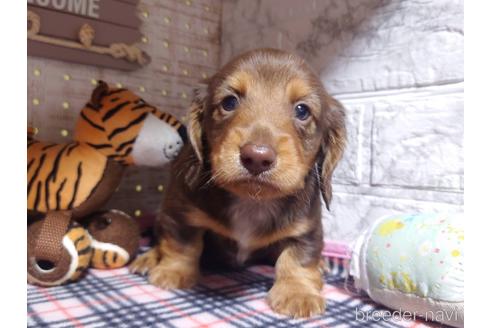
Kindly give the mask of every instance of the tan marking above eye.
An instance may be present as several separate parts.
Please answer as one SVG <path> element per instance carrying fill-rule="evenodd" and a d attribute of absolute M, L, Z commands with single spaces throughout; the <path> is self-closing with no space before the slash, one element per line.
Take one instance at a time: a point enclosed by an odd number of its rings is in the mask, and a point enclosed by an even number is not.
<path fill-rule="evenodd" d="M 291 103 L 295 103 L 303 99 L 311 96 L 315 91 L 307 82 L 302 79 L 294 78 L 287 83 L 286 88 L 286 93 Z"/>
<path fill-rule="evenodd" d="M 226 80 L 226 85 L 231 89 L 238 93 L 238 96 L 242 96 L 246 94 L 247 91 L 251 86 L 254 82 L 253 76 L 247 72 L 245 71 L 239 71 L 230 75 Z"/>

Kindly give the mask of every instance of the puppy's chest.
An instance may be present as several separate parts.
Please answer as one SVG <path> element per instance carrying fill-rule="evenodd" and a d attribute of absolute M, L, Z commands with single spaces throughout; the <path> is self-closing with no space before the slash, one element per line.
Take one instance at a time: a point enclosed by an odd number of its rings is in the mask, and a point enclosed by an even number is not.
<path fill-rule="evenodd" d="M 272 234 L 276 229 L 280 228 L 279 224 L 281 212 L 280 204 L 274 203 L 260 203 L 252 201 L 242 200 L 233 202 L 229 207 L 227 211 L 231 236 L 237 243 L 238 248 L 237 259 L 240 263 L 245 261 L 253 250 L 262 246 L 258 243 L 262 237 Z"/>
<path fill-rule="evenodd" d="M 257 237 L 262 234 L 268 233 L 276 224 L 275 219 L 280 213 L 278 205 L 269 203 L 263 204 L 251 201 L 234 201 L 229 207 L 227 211 L 227 217 L 229 221 L 231 232 L 234 238 L 238 243 L 246 245 L 253 238 Z"/>

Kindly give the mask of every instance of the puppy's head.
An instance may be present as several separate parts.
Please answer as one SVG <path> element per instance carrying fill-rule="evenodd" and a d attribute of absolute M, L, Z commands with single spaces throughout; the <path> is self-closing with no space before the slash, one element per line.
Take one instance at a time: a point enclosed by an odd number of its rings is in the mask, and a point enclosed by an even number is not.
<path fill-rule="evenodd" d="M 190 115 L 189 131 L 191 143 L 200 162 L 209 161 L 213 183 L 239 196 L 258 199 L 271 199 L 288 195 L 304 188 L 306 177 L 310 171 L 318 169 L 323 193 L 328 205 L 331 195 L 331 175 L 342 154 L 345 141 L 344 112 L 341 104 L 327 94 L 318 78 L 300 58 L 282 51 L 270 49 L 262 49 L 248 52 L 234 59 L 209 80 L 202 90 L 197 90 Z"/>

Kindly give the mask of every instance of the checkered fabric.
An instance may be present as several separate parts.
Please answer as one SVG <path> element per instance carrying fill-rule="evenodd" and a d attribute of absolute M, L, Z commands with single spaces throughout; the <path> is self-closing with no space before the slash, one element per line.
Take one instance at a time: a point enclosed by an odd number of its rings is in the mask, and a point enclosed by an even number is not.
<path fill-rule="evenodd" d="M 369 321 L 361 319 L 362 313 L 370 314 L 383 309 L 372 303 L 367 297 L 363 297 L 350 290 L 350 282 L 346 277 L 346 260 L 330 259 L 326 262 L 331 271 L 325 275 L 325 284 L 323 294 L 327 300 L 327 308 L 324 315 L 308 319 L 292 319 L 273 313 L 264 300 L 273 283 L 274 268 L 267 266 L 256 266 L 240 271 L 204 274 L 199 285 L 190 290 L 163 290 L 148 284 L 145 278 L 129 273 L 126 268 L 111 270 L 89 270 L 88 275 L 76 283 L 57 287 L 45 288 L 29 285 L 27 289 L 27 314 L 29 327 L 208 327 L 399 327 L 438 327 L 438 325 L 414 321 L 406 321 L 395 318 L 389 321 Z M 360 321 L 356 318 L 358 312 Z"/>

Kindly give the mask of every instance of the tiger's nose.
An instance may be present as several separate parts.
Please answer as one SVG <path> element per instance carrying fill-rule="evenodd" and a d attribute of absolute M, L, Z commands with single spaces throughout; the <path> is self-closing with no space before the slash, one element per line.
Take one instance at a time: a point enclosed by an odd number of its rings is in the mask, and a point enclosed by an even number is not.
<path fill-rule="evenodd" d="M 248 143 L 240 148 L 240 159 L 243 166 L 253 175 L 257 175 L 268 170 L 272 168 L 276 160 L 276 153 L 272 147 L 268 145 L 259 145 Z"/>

